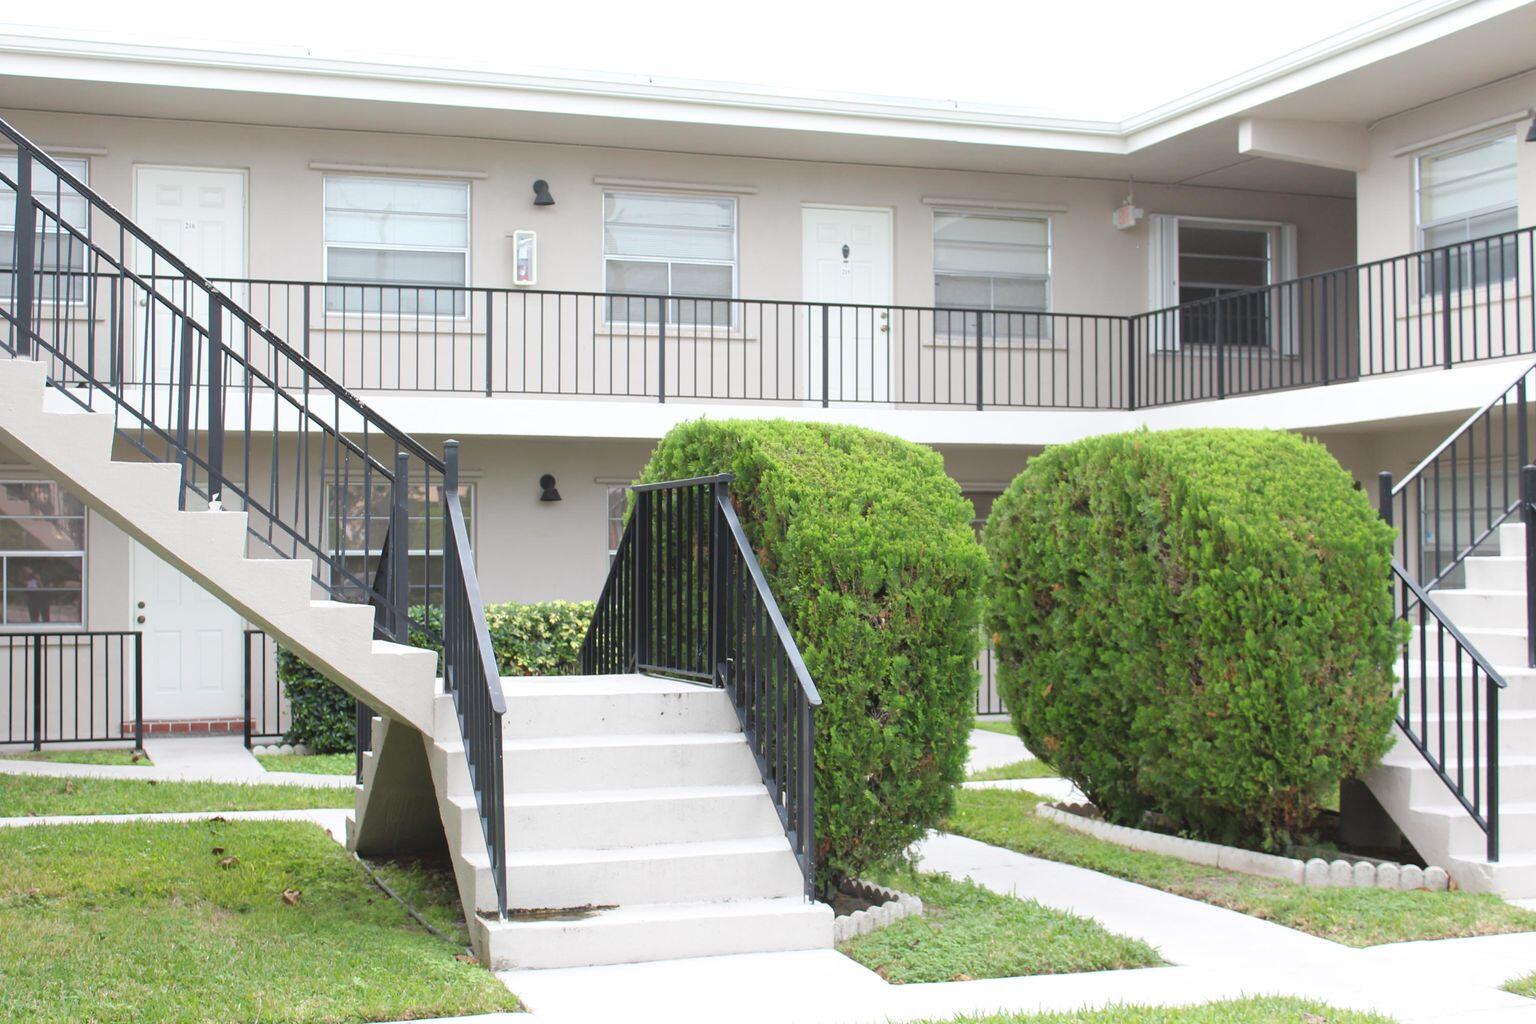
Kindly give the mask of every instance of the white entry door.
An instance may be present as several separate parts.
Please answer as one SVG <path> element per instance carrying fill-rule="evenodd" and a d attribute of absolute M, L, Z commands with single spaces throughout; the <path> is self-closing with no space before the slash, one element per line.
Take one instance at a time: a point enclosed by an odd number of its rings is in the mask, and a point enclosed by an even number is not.
<path fill-rule="evenodd" d="M 155 719 L 228 718 L 243 714 L 243 623 L 241 617 L 148 549 L 134 543 L 132 557 L 134 621 L 144 636 L 144 689 L 145 717 Z"/>
<path fill-rule="evenodd" d="M 809 303 L 839 303 L 847 306 L 810 307 L 807 360 L 810 398 L 837 401 L 889 402 L 891 398 L 890 315 L 889 306 L 892 296 L 892 213 L 885 209 L 839 208 L 807 205 L 803 209 L 803 264 L 805 300 Z"/>
<path fill-rule="evenodd" d="M 158 241 L 205 278 L 242 278 L 246 272 L 246 176 L 242 170 L 149 166 L 135 168 L 135 219 Z M 180 350 L 175 317 L 162 305 L 151 314 L 144 313 L 147 303 L 141 295 L 137 334 L 136 368 L 158 382 L 171 382 Z M 140 274 L 157 274 L 156 287 L 179 308 L 185 309 L 200 322 L 206 323 L 207 307 L 199 295 L 188 296 L 163 260 L 154 259 L 147 248 L 141 248 L 136 264 Z M 242 296 L 230 293 L 238 301 Z"/>

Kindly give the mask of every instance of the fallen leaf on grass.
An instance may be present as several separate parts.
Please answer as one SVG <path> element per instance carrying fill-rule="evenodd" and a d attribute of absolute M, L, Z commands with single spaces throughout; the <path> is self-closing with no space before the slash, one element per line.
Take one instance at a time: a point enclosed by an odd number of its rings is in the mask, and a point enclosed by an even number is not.
<path fill-rule="evenodd" d="M 297 906 L 300 900 L 301 891 L 296 889 L 285 889 L 282 894 L 282 900 L 284 904 L 291 907 Z"/>
<path fill-rule="evenodd" d="M 217 856 L 223 855 L 226 852 L 224 847 L 220 846 L 216 846 L 211 849 L 211 854 Z"/>
<path fill-rule="evenodd" d="M 951 979 L 951 981 L 960 982 L 975 980 L 969 975 L 962 972 L 960 973 L 956 973 Z"/>
<path fill-rule="evenodd" d="M 465 953 L 460 953 L 455 956 L 455 959 L 460 962 L 470 964 L 478 964 L 478 960 L 475 956 Z"/>
<path fill-rule="evenodd" d="M 72 794 L 74 791 L 74 785 L 72 781 L 66 779 L 63 791 L 66 794 Z"/>
<path fill-rule="evenodd" d="M 219 868 L 229 870 L 239 865 L 239 857 L 231 855 L 221 859 L 216 863 Z"/>

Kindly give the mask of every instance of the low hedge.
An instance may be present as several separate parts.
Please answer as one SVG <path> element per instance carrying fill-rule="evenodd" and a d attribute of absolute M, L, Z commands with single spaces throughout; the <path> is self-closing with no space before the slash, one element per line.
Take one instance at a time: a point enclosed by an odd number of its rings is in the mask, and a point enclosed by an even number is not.
<path fill-rule="evenodd" d="M 662 439 L 641 476 L 646 483 L 730 471 L 734 504 L 824 702 L 816 717 L 816 821 L 821 882 L 893 859 L 948 814 L 954 787 L 962 780 L 977 681 L 974 665 L 979 645 L 980 587 L 986 562 L 970 524 L 972 509 L 934 451 L 877 432 L 846 426 L 778 421 L 695 421 L 676 427 Z"/>
<path fill-rule="evenodd" d="M 1116 434 L 1055 446 L 1034 458 L 995 504 L 983 536 L 992 567 L 987 627 L 995 642 L 998 686 L 1028 747 L 1080 787 L 1113 822 L 1139 825 L 1150 811 L 1165 816 L 1183 832 L 1220 841 L 1278 845 L 1309 827 L 1326 792 L 1377 764 L 1388 746 L 1394 712 L 1392 663 L 1397 638 L 1388 579 L 1393 534 L 1322 445 L 1282 432 L 1222 429 Z"/>
<path fill-rule="evenodd" d="M 550 601 L 528 604 L 507 603 L 487 605 L 484 611 L 498 667 L 503 676 L 577 674 L 580 647 L 593 611 L 593 602 Z M 285 741 L 303 745 L 320 754 L 355 750 L 355 705 L 353 699 L 289 650 L 278 649 L 278 676 L 291 707 L 291 722 Z M 439 609 L 414 608 L 412 618 L 420 622 L 424 614 L 434 627 L 440 627 Z M 441 652 L 441 646 L 421 631 L 413 629 L 413 644 Z"/>

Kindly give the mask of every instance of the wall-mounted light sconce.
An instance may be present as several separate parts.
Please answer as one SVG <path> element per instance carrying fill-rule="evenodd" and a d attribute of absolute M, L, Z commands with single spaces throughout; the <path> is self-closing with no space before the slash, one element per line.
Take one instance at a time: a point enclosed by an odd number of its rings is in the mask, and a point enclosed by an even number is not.
<path fill-rule="evenodd" d="M 539 479 L 539 485 L 541 492 L 539 500 L 543 502 L 558 502 L 562 500 L 561 496 L 556 486 L 556 478 L 551 474 L 544 474 Z"/>
<path fill-rule="evenodd" d="M 1533 120 L 1528 130 L 1525 140 L 1527 142 L 1536 142 L 1536 120 Z"/>
<path fill-rule="evenodd" d="M 551 195 L 548 182 L 543 179 L 538 179 L 533 182 L 534 201 L 533 206 L 555 206 L 555 201 Z"/>

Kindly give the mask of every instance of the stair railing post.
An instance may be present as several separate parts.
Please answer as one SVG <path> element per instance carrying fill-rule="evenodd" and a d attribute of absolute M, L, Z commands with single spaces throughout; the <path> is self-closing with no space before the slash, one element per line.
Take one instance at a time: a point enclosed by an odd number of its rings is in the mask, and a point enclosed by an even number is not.
<path fill-rule="evenodd" d="M 177 406 L 175 433 L 176 458 L 182 469 L 182 476 L 178 499 L 178 508 L 184 511 L 186 507 L 186 495 L 188 484 L 188 476 L 191 471 L 188 455 L 190 440 L 189 432 L 192 406 L 192 386 L 194 359 L 194 334 L 191 318 L 183 314 L 181 318 L 181 346 L 178 362 L 179 379 L 176 384 Z"/>
<path fill-rule="evenodd" d="M 1127 395 L 1126 408 L 1134 412 L 1138 407 L 1137 399 L 1138 387 L 1137 379 L 1138 375 L 1140 320 L 1135 317 L 1125 317 L 1126 333 L 1128 340 L 1127 375 Z"/>
<path fill-rule="evenodd" d="M 396 451 L 391 491 L 390 535 L 395 541 L 390 545 L 389 590 L 393 636 L 398 643 L 409 644 L 409 536 L 408 513 L 409 455 L 403 451 Z"/>
<path fill-rule="evenodd" d="M 15 268 L 13 278 L 16 318 L 15 354 L 19 356 L 29 355 L 32 350 L 30 335 L 33 327 L 33 303 L 36 263 L 36 215 L 33 208 L 33 156 L 23 147 L 18 147 L 14 222 Z"/>
<path fill-rule="evenodd" d="M 1524 538 L 1526 601 L 1527 663 L 1529 667 L 1536 667 L 1536 466 L 1526 465 L 1521 468 L 1520 483 L 1521 521 L 1524 526 Z"/>
<path fill-rule="evenodd" d="M 208 389 L 207 416 L 208 454 L 208 492 L 210 500 L 218 495 L 223 487 L 224 436 L 225 432 L 223 354 L 222 336 L 223 316 L 222 297 L 212 292 L 209 297 L 208 329 L 206 367 Z"/>
<path fill-rule="evenodd" d="M 1392 504 L 1393 474 L 1387 471 L 1383 471 L 1378 474 L 1378 498 L 1377 503 L 1378 511 L 1382 519 L 1390 526 L 1394 525 L 1394 518 Z"/>
<path fill-rule="evenodd" d="M 636 502 L 631 514 L 634 518 L 633 631 L 631 654 L 634 666 L 647 663 L 646 643 L 650 629 L 649 575 L 650 569 L 651 510 L 654 492 L 642 490 L 635 493 Z"/>
<path fill-rule="evenodd" d="M 727 537 L 721 503 L 729 500 L 728 484 L 717 480 L 711 487 L 710 526 L 709 548 L 710 552 L 709 571 L 709 663 L 712 676 L 724 687 L 728 682 L 723 662 L 725 647 L 725 594 Z"/>
<path fill-rule="evenodd" d="M 1517 440 L 1518 456 L 1518 465 L 1525 467 L 1530 461 L 1528 434 L 1528 416 L 1526 407 L 1527 395 L 1527 376 L 1522 376 L 1516 385 Z"/>
<path fill-rule="evenodd" d="M 33 702 L 33 751 L 41 750 L 42 743 L 43 713 L 42 709 L 44 692 L 43 681 L 43 638 L 41 634 L 32 634 Z"/>
<path fill-rule="evenodd" d="M 1499 775 L 1499 687 L 1493 678 L 1485 675 L 1487 724 L 1486 739 L 1488 758 L 1486 829 L 1486 860 L 1496 863 L 1499 859 Z"/>
<path fill-rule="evenodd" d="M 1453 260 L 1452 247 L 1448 247 L 1442 250 L 1444 271 L 1441 282 L 1441 331 L 1443 338 L 1443 365 L 1445 369 L 1453 369 L 1454 363 L 1451 338 L 1453 322 L 1451 300 L 1453 288 L 1452 279 Z"/>
<path fill-rule="evenodd" d="M 143 688 L 143 631 L 135 631 L 134 636 L 134 682 L 135 704 L 135 749 L 143 750 L 144 734 Z"/>
<path fill-rule="evenodd" d="M 244 746 L 249 750 L 252 745 L 252 730 L 251 723 L 252 701 L 252 663 L 251 636 L 250 632 L 243 632 L 242 636 L 243 656 L 243 703 L 244 709 L 242 723 Z"/>

